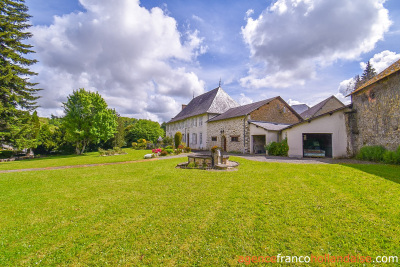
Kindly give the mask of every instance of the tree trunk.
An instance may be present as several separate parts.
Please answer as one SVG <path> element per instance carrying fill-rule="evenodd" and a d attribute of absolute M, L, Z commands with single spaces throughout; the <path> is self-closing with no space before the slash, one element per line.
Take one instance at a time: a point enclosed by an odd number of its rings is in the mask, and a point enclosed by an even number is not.
<path fill-rule="evenodd" d="M 76 154 L 79 155 L 80 154 L 79 143 L 80 142 L 76 142 Z"/>

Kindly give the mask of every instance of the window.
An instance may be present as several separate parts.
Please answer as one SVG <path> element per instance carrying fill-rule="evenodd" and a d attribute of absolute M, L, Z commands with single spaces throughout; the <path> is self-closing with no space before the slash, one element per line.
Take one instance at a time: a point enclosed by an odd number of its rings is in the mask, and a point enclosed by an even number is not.
<path fill-rule="evenodd" d="M 190 144 L 197 144 L 197 134 L 193 133 L 192 136 L 192 143 Z"/>
<path fill-rule="evenodd" d="M 203 121 L 202 117 L 199 117 L 199 126 L 202 126 L 203 122 Z"/>
<path fill-rule="evenodd" d="M 216 136 L 212 136 L 214 137 L 211 137 L 211 141 L 217 141 L 217 137 Z"/>
<path fill-rule="evenodd" d="M 197 118 L 194 118 L 194 126 L 197 127 Z"/>
<path fill-rule="evenodd" d="M 231 142 L 239 142 L 239 136 L 231 136 Z"/>
<path fill-rule="evenodd" d="M 202 142 L 202 133 L 200 133 L 199 136 L 199 143 L 201 146 Z"/>

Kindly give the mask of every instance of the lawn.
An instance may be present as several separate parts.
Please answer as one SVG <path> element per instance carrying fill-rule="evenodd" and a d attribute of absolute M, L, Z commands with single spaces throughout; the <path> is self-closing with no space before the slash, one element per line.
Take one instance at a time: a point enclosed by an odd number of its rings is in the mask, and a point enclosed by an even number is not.
<path fill-rule="evenodd" d="M 116 162 L 131 161 L 135 161 L 143 158 L 145 154 L 151 153 L 151 150 L 136 150 L 129 148 L 124 148 L 123 150 L 128 154 L 109 156 L 100 156 L 98 152 L 90 152 L 83 155 L 75 155 L 53 156 L 18 161 L 8 162 L 0 162 L 0 170 L 26 169 L 33 168 L 38 168 L 51 167 L 76 165 L 87 164 L 96 164 Z"/>
<path fill-rule="evenodd" d="M 235 158 L 241 164 L 238 171 L 225 172 L 175 169 L 175 165 L 183 160 L 178 158 L 156 161 L 72 169 L 0 174 L 0 266 L 29 265 L 107 265 L 152 266 L 219 266 L 236 265 L 240 256 L 309 255 L 363 255 L 375 257 L 379 255 L 400 255 L 400 184 L 391 178 L 400 174 L 400 167 L 379 165 L 382 172 L 363 170 L 363 165 L 325 165 L 272 163 L 258 162 Z"/>

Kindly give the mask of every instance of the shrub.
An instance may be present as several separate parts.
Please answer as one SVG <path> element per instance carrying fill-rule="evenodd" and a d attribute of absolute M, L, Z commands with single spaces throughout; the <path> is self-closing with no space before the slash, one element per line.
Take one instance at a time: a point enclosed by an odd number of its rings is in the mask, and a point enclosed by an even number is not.
<path fill-rule="evenodd" d="M 132 144 L 132 148 L 135 149 L 137 149 L 138 145 L 136 142 L 133 142 Z"/>
<path fill-rule="evenodd" d="M 163 138 L 163 144 L 167 146 L 173 146 L 174 142 L 174 139 L 171 137 L 166 136 L 166 137 Z"/>
<path fill-rule="evenodd" d="M 117 154 L 122 154 L 123 152 L 122 148 L 118 147 L 113 147 L 113 151 Z"/>
<path fill-rule="evenodd" d="M 125 154 L 125 152 L 119 147 L 115 147 L 112 149 L 105 150 L 100 148 L 99 147 L 98 151 L 101 157 L 102 156 L 110 156 L 118 154 Z"/>
<path fill-rule="evenodd" d="M 169 154 L 170 154 L 174 153 L 174 149 L 165 149 L 165 151 Z"/>
<path fill-rule="evenodd" d="M 400 164 L 400 145 L 396 151 L 388 151 L 387 149 L 383 155 L 383 162 L 387 164 Z"/>
<path fill-rule="evenodd" d="M 155 148 L 157 149 L 152 149 L 152 153 L 157 154 L 157 153 L 161 153 L 162 149 L 160 148 Z"/>
<path fill-rule="evenodd" d="M 174 140 L 175 147 L 178 148 L 179 144 L 180 145 L 182 141 L 182 133 L 178 131 L 178 132 L 175 133 Z"/>
<path fill-rule="evenodd" d="M 173 147 L 171 146 L 166 146 L 165 149 L 173 149 Z"/>
<path fill-rule="evenodd" d="M 138 139 L 137 142 L 137 148 L 140 149 L 146 149 L 147 145 L 147 141 L 144 139 Z"/>
<path fill-rule="evenodd" d="M 197 168 L 198 167 L 197 163 L 193 162 L 190 162 L 187 166 L 187 168 Z"/>
<path fill-rule="evenodd" d="M 101 156 L 105 156 L 106 154 L 106 150 L 99 148 L 98 151 L 100 155 Z"/>
<path fill-rule="evenodd" d="M 160 153 L 160 156 L 167 156 L 168 155 L 168 151 L 164 150 L 163 149 Z"/>
<path fill-rule="evenodd" d="M 265 148 L 268 152 L 269 155 L 278 156 L 288 156 L 289 147 L 287 143 L 287 139 L 286 138 L 280 142 L 272 142 L 265 146 Z"/>
<path fill-rule="evenodd" d="M 356 156 L 357 159 L 362 160 L 373 161 L 377 162 L 379 161 L 383 161 L 383 156 L 386 150 L 383 146 L 365 146 L 361 148 L 359 152 Z"/>
<path fill-rule="evenodd" d="M 4 159 L 6 158 L 10 158 L 14 155 L 14 151 L 12 150 L 2 150 L 4 151 L 0 151 L 0 158 Z"/>
<path fill-rule="evenodd" d="M 191 148 L 189 147 L 185 147 L 184 149 L 185 153 L 190 153 L 191 152 Z"/>

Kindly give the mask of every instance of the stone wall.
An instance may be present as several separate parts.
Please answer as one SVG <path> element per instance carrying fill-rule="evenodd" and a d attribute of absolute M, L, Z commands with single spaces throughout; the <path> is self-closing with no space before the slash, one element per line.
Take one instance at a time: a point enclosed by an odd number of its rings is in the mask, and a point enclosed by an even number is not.
<path fill-rule="evenodd" d="M 250 143 L 249 134 L 249 126 L 247 122 L 247 118 L 244 116 L 240 117 L 223 120 L 210 122 L 207 123 L 207 147 L 208 151 L 212 147 L 216 145 L 223 148 L 223 137 L 227 138 L 226 139 L 226 151 L 230 151 L 245 152 L 245 153 L 249 152 L 249 141 Z M 238 137 L 238 141 L 232 141 L 232 137 Z M 216 137 L 218 139 L 216 141 L 212 141 L 212 137 Z M 244 128 L 246 130 L 245 139 L 244 136 Z"/>
<path fill-rule="evenodd" d="M 358 152 L 362 146 L 378 145 L 382 145 L 388 149 L 395 150 L 400 144 L 400 72 L 397 72 L 375 83 L 352 95 L 353 108 L 353 112 L 347 114 L 348 131 L 350 142 L 352 146 L 354 154 Z"/>
<path fill-rule="evenodd" d="M 299 119 L 288 107 L 280 98 L 277 98 L 265 105 L 254 111 L 250 113 L 250 118 L 251 120 L 271 122 L 278 123 L 283 123 L 292 124 L 296 123 L 300 121 Z"/>

